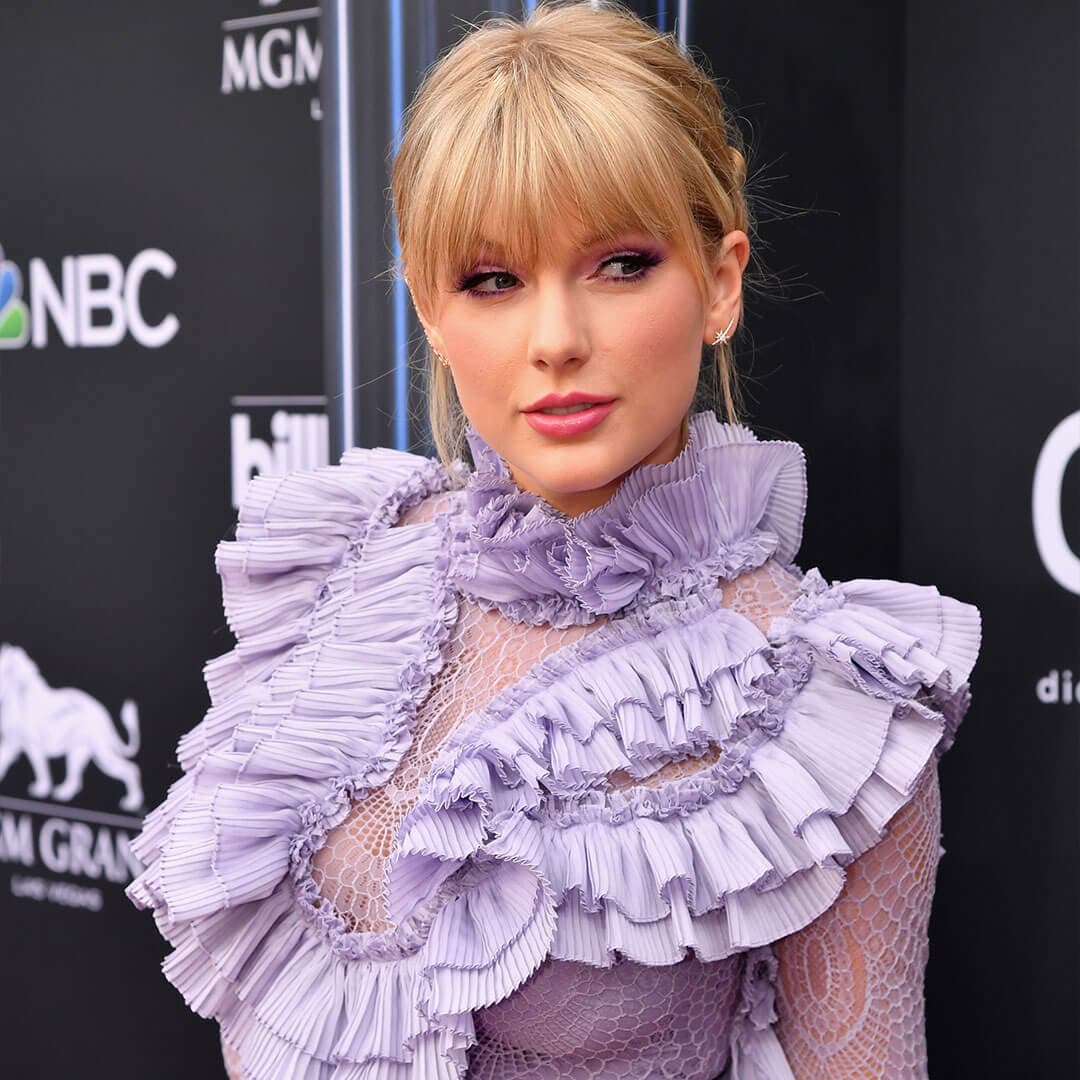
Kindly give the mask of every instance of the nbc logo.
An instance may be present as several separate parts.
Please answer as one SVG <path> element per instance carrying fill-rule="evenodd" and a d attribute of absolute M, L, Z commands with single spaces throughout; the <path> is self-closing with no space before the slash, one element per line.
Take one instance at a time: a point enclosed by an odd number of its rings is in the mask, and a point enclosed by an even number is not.
<path fill-rule="evenodd" d="M 0 250 L 0 348 L 17 348 L 23 346 L 29 338 L 30 328 L 28 307 L 22 298 L 22 278 L 18 267 L 13 263 L 4 259 L 2 247 Z"/>
<path fill-rule="evenodd" d="M 29 344 L 38 349 L 48 347 L 51 330 L 67 348 L 99 348 L 116 346 L 129 336 L 143 348 L 158 348 L 172 341 L 181 326 L 175 313 L 167 313 L 156 321 L 149 321 L 143 309 L 142 287 L 149 274 L 169 281 L 177 271 L 176 261 L 166 252 L 153 247 L 137 252 L 127 265 L 111 253 L 94 253 L 62 256 L 58 277 L 40 257 L 29 259 L 26 296 L 23 300 L 23 278 L 17 265 L 0 254 L 0 348 L 14 349 Z"/>

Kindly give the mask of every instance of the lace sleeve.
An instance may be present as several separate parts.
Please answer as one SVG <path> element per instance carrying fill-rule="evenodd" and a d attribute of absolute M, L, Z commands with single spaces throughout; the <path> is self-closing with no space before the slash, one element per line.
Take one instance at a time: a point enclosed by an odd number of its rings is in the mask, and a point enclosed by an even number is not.
<path fill-rule="evenodd" d="M 924 1080 L 927 1076 L 923 987 L 928 951 L 928 925 L 940 848 L 940 800 L 935 759 L 928 763 L 910 798 L 893 817 L 882 839 L 850 864 L 841 896 L 823 913 L 806 927 L 776 941 L 776 1033 L 795 1080 Z M 726 605 L 747 617 L 768 637 L 773 620 L 786 614 L 799 590 L 799 576 L 771 560 L 758 569 L 723 584 Z M 720 749 L 714 745 L 706 754 L 668 763 L 643 781 L 618 772 L 610 776 L 611 787 L 650 786 L 693 772 L 716 759 Z"/>
<path fill-rule="evenodd" d="M 779 964 L 777 995 L 778 1036 L 797 1080 L 918 1080 L 927 1076 L 923 986 L 928 952 L 928 925 L 940 848 L 940 800 L 936 762 L 931 761 L 912 799 L 896 814 L 884 838 L 850 865 L 843 892 L 833 906 L 807 927 L 779 941 L 775 946 Z"/>

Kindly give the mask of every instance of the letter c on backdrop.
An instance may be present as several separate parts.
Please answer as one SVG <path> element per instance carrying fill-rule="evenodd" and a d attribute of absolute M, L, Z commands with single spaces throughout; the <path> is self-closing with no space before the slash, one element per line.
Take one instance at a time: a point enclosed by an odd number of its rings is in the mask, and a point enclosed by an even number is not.
<path fill-rule="evenodd" d="M 1071 460 L 1080 450 L 1080 410 L 1063 419 L 1051 432 L 1039 455 L 1035 468 L 1032 491 L 1032 521 L 1037 550 L 1048 573 L 1060 586 L 1080 596 L 1080 556 L 1070 547 L 1063 520 L 1063 487 L 1066 470 Z"/>

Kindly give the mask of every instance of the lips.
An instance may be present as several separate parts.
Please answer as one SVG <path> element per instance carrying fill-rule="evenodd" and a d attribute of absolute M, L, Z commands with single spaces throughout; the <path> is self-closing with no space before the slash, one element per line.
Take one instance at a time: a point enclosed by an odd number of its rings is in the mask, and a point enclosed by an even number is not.
<path fill-rule="evenodd" d="M 591 430 L 601 423 L 614 407 L 615 399 L 601 400 L 582 394 L 564 396 L 553 401 L 541 399 L 537 406 L 523 413 L 525 421 L 539 434 L 554 438 L 566 438 L 580 435 Z M 541 411 L 545 408 L 558 408 L 583 403 L 586 407 L 566 413 L 550 413 Z"/>
<path fill-rule="evenodd" d="M 584 404 L 589 405 L 598 405 L 607 404 L 615 399 L 609 396 L 592 394 L 579 391 L 575 391 L 568 394 L 548 394 L 527 406 L 522 411 L 528 413 L 532 413 L 551 408 L 565 408 Z"/>

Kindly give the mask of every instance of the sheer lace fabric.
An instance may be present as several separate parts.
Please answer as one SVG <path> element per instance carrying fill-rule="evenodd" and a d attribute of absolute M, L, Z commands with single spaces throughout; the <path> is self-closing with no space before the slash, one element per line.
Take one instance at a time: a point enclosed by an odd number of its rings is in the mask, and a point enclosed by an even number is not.
<path fill-rule="evenodd" d="M 447 738 L 462 722 L 551 653 L 598 626 L 600 622 L 558 630 L 513 623 L 498 613 L 463 602 L 448 643 L 445 662 L 417 715 L 413 741 L 386 786 L 369 792 L 355 804 L 345 821 L 330 832 L 312 864 L 320 894 L 352 930 L 383 932 L 393 928 L 386 912 L 385 883 L 399 825 L 420 794 L 422 786 Z M 444 498 L 426 500 L 402 516 L 401 527 L 431 518 L 444 502 Z"/>
<path fill-rule="evenodd" d="M 913 797 L 893 818 L 882 841 L 851 863 L 839 901 L 807 927 L 777 942 L 775 949 L 779 960 L 778 1035 L 797 1080 L 916 1080 L 927 1076 L 924 1013 L 924 979 L 929 950 L 928 927 L 940 851 L 941 809 L 936 763 L 931 761 Z M 793 600 L 797 579 L 771 562 L 724 585 L 725 601 L 767 631 L 768 623 Z"/>
<path fill-rule="evenodd" d="M 927 1076 L 924 1012 L 924 978 L 929 949 L 928 926 L 940 849 L 940 798 L 936 763 L 931 761 L 913 798 L 892 818 L 887 836 L 849 866 L 843 893 L 835 904 L 810 925 L 776 943 L 779 967 L 777 1001 L 778 1035 L 797 1080 L 918 1080 Z"/>
<path fill-rule="evenodd" d="M 723 1069 L 727 1058 L 727 1045 L 741 977 L 742 955 L 714 963 L 701 963 L 691 954 L 678 964 L 655 968 L 622 960 L 609 969 L 549 959 L 513 995 L 475 1015 L 478 1040 L 469 1055 L 468 1080 L 508 1080 L 519 1077 L 534 1080 L 652 1080 L 684 1078 L 711 1080 Z"/>
<path fill-rule="evenodd" d="M 922 981 L 927 952 L 926 930 L 938 847 L 936 777 L 926 781 L 916 800 L 903 809 L 886 839 L 852 865 L 842 899 L 812 925 L 780 942 L 779 1036 L 798 1080 L 925 1076 L 925 1048 L 922 1021 Z M 691 953 L 681 963 L 653 968 L 623 959 L 608 969 L 548 958 L 511 996 L 474 1014 L 478 1042 L 469 1050 L 469 1080 L 600 1080 L 714 1080 L 725 1067 L 745 955 L 704 964 Z M 444 664 L 417 715 L 413 741 L 387 785 L 360 798 L 314 856 L 312 871 L 321 898 L 352 931 L 390 931 L 384 886 L 400 823 L 416 801 L 446 739 L 465 721 L 544 658 L 598 627 L 602 621 L 560 629 L 516 623 L 463 600 L 448 642 Z M 753 621 L 767 636 L 770 622 L 786 611 L 798 591 L 799 576 L 772 561 L 723 585 L 724 603 Z M 608 776 L 609 790 L 658 786 L 712 764 L 722 751 L 713 745 L 702 754 L 668 762 L 643 780 L 615 771 Z M 444 496 L 427 500 L 404 515 L 400 526 L 431 519 L 445 504 Z M 239 1060 L 224 1046 L 229 1080 L 244 1076 Z"/>
<path fill-rule="evenodd" d="M 761 566 L 734 579 L 721 583 L 725 605 L 750 619 L 768 636 L 769 626 L 773 619 L 784 613 L 798 594 L 801 577 L 770 559 Z"/>
<path fill-rule="evenodd" d="M 587 626 L 573 626 L 563 629 L 514 623 L 495 611 L 483 611 L 478 605 L 462 602 L 459 617 L 449 640 L 446 661 L 417 717 L 413 741 L 387 785 L 360 798 L 344 822 L 330 832 L 312 864 L 320 894 L 353 931 L 387 931 L 393 928 L 386 914 L 385 882 L 398 826 L 419 796 L 421 788 L 448 736 L 504 688 L 518 681 L 541 660 L 604 623 L 602 618 Z M 751 618 L 764 632 L 770 619 L 784 610 L 797 590 L 798 578 L 772 561 L 724 586 L 724 603 Z M 715 745 L 702 755 L 672 761 L 643 780 L 635 781 L 621 770 L 610 775 L 610 787 L 654 786 L 705 767 L 720 755 Z M 428 499 L 401 516 L 401 527 L 432 519 L 446 504 L 446 495 Z"/>

